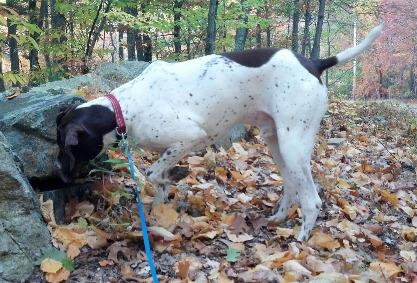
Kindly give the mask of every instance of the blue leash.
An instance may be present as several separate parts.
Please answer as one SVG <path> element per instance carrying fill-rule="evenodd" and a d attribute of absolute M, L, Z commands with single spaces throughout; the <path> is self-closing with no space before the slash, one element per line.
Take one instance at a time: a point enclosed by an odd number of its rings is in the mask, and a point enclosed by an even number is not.
<path fill-rule="evenodd" d="M 137 203 L 139 212 L 140 219 L 144 245 L 145 247 L 145 251 L 154 283 L 159 283 L 154 262 L 152 257 L 152 253 L 149 241 L 146 223 L 145 215 L 140 197 L 140 196 L 134 169 L 134 165 L 132 155 L 127 141 L 124 135 L 122 135 L 122 149 L 126 154 L 128 159 L 130 172 L 133 180 L 136 182 L 136 186 L 135 190 Z"/>

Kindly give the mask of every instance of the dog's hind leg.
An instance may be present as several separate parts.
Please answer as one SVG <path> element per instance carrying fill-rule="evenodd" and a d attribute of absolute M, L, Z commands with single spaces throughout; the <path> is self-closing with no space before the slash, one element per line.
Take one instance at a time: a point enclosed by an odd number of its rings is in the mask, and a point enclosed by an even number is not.
<path fill-rule="evenodd" d="M 315 139 L 315 135 L 318 128 L 320 119 L 310 117 L 310 123 L 305 123 L 301 122 L 298 124 L 292 120 L 286 124 L 285 121 L 277 125 L 278 141 L 278 147 L 281 154 L 281 165 L 284 169 L 284 180 L 285 184 L 290 184 L 289 188 L 295 196 L 301 205 L 302 217 L 302 225 L 297 239 L 301 241 L 307 240 L 314 226 L 321 207 L 322 203 L 312 178 L 311 171 L 310 161 Z M 283 217 L 279 210 L 276 215 L 277 218 Z"/>
<path fill-rule="evenodd" d="M 258 125 L 261 135 L 271 151 L 272 157 L 275 163 L 279 165 L 279 171 L 284 180 L 283 195 L 277 207 L 277 212 L 268 219 L 271 221 L 276 221 L 281 222 L 285 220 L 288 209 L 298 201 L 295 195 L 295 191 L 292 189 L 292 185 L 290 182 L 289 174 L 286 170 L 279 148 L 278 142 L 278 138 L 275 123 L 273 119 L 269 117 L 264 117 Z"/>

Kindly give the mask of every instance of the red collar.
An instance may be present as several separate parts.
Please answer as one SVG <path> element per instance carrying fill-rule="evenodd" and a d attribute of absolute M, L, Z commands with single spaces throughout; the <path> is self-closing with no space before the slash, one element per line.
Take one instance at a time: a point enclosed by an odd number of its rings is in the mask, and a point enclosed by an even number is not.
<path fill-rule="evenodd" d="M 119 103 L 115 96 L 110 93 L 105 96 L 110 100 L 110 101 L 113 107 L 115 115 L 117 125 L 116 129 L 116 133 L 119 135 L 126 135 L 127 131 L 127 130 L 124 117 Z"/>

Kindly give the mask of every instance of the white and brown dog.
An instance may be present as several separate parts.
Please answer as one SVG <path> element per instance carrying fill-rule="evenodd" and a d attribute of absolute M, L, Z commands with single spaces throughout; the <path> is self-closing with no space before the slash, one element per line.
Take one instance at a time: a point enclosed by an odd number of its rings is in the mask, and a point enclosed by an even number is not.
<path fill-rule="evenodd" d="M 154 62 L 138 77 L 111 92 L 120 103 L 129 134 L 142 148 L 161 152 L 161 158 L 146 171 L 148 180 L 159 187 L 162 193 L 170 183 L 170 171 L 187 153 L 205 148 L 227 133 L 236 124 L 246 123 L 258 126 L 271 151 L 274 161 L 280 165 L 280 171 L 284 179 L 284 193 L 276 214 L 271 217 L 275 220 L 284 220 L 288 209 L 295 201 L 300 203 L 304 221 L 297 239 L 306 240 L 311 232 L 322 204 L 312 179 L 310 161 L 316 135 L 322 118 L 327 108 L 327 90 L 320 77 L 324 70 L 354 58 L 370 46 L 382 31 L 382 25 L 373 29 L 366 39 L 358 45 L 327 59 L 309 60 L 289 50 L 271 48 L 250 50 L 207 56 L 179 63 Z M 106 145 L 116 140 L 116 121 L 111 103 L 107 98 L 102 97 L 61 113 L 57 118 L 57 141 L 60 148 L 57 165 L 61 177 L 68 181 L 76 176 L 79 165 L 96 157 Z"/>

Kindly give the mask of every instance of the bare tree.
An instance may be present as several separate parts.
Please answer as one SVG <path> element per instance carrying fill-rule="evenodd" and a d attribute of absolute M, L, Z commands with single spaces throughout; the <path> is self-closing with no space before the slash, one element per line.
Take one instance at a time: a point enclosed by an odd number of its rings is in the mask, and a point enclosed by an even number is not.
<path fill-rule="evenodd" d="M 39 27 L 41 26 L 40 19 L 37 14 L 38 14 L 36 8 L 36 0 L 29 0 L 28 6 L 29 12 L 29 19 L 30 23 L 35 24 Z M 39 68 L 38 50 L 34 47 L 31 47 L 29 54 L 30 68 L 31 70 L 35 70 Z M 32 36 L 36 43 L 39 43 L 39 39 L 40 35 L 39 33 L 35 32 Z"/>
<path fill-rule="evenodd" d="M 318 59 L 320 55 L 320 44 L 322 29 L 324 20 L 325 6 L 325 0 L 319 0 L 319 7 L 318 18 L 316 28 L 312 52 L 310 57 L 313 59 Z"/>
<path fill-rule="evenodd" d="M 137 31 L 133 28 L 129 27 L 127 31 L 127 52 L 128 60 L 131 61 L 136 60 L 136 35 Z M 129 14 L 135 17 L 139 14 L 138 13 L 137 7 L 131 7 L 127 6 L 125 10 Z"/>
<path fill-rule="evenodd" d="M 262 30 L 260 24 L 258 23 L 256 27 L 256 47 L 259 48 L 261 47 L 262 43 Z M 261 17 L 261 9 L 257 7 L 256 14 L 258 18 Z"/>
<path fill-rule="evenodd" d="M 0 92 L 4 92 L 5 90 L 5 84 L 3 76 L 2 63 L 2 58 L 0 55 Z M 3 46 L 3 42 L 0 42 L 1 43 L 2 43 L 0 46 L 0 52 L 2 52 L 1 47 L 2 46 Z"/>
<path fill-rule="evenodd" d="M 310 54 L 310 34 L 311 14 L 311 0 L 305 0 L 305 9 L 304 22 L 305 20 L 303 36 L 301 47 L 302 48 L 301 53 L 303 56 L 307 56 L 307 54 Z"/>
<path fill-rule="evenodd" d="M 7 19 L 8 37 L 8 41 L 10 57 L 11 69 L 12 72 L 16 73 L 20 72 L 20 68 L 19 55 L 18 46 L 16 38 L 17 28 L 16 24 L 14 24 L 10 18 Z M 6 5 L 13 8 L 14 2 L 15 1 L 10 0 L 6 0 Z M 16 83 L 15 86 L 19 86 L 19 83 Z"/>
<path fill-rule="evenodd" d="M 240 21 L 242 25 L 240 26 L 236 29 L 235 44 L 235 51 L 240 51 L 244 49 L 245 47 L 248 32 L 248 28 L 246 26 L 248 22 L 248 12 L 246 7 L 246 0 L 241 0 L 242 13 L 239 17 Z"/>
<path fill-rule="evenodd" d="M 182 0 L 174 0 L 173 13 L 174 11 L 174 29 L 173 33 L 174 37 L 174 49 L 176 54 L 180 54 L 181 52 L 181 9 L 183 5 L 184 1 Z"/>
<path fill-rule="evenodd" d="M 210 0 L 209 4 L 208 21 L 207 30 L 207 34 L 205 50 L 205 54 L 208 55 L 214 53 L 215 49 L 216 31 L 216 21 L 218 6 L 218 0 Z"/>
<path fill-rule="evenodd" d="M 292 41 L 292 51 L 298 53 L 299 45 L 298 39 L 299 27 L 300 13 L 299 0 L 293 0 L 293 14 L 292 37 L 291 35 Z"/>
<path fill-rule="evenodd" d="M 124 59 L 124 53 L 123 42 L 124 32 L 122 28 L 120 26 L 118 29 L 118 53 L 119 61 L 123 61 Z"/>

